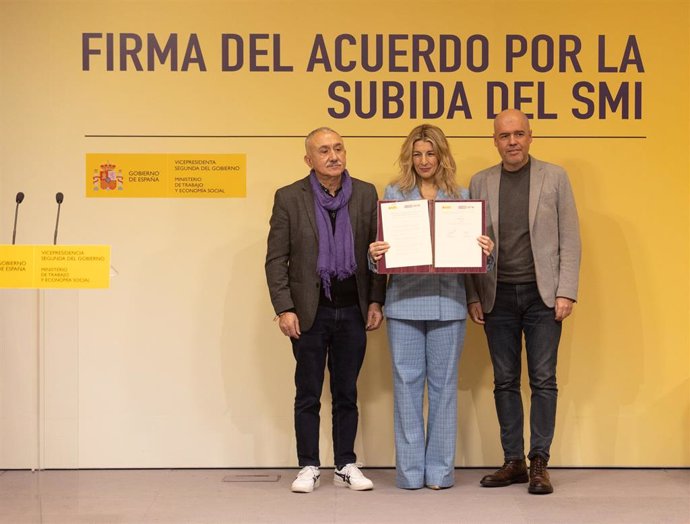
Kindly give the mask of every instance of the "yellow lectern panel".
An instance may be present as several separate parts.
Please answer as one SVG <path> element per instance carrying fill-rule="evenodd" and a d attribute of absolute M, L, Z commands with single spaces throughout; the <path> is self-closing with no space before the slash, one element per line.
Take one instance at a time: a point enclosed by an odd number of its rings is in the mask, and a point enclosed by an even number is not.
<path fill-rule="evenodd" d="M 0 288 L 32 288 L 43 289 L 52 288 L 71 289 L 108 288 L 110 281 L 110 246 L 100 245 L 21 245 L 0 245 Z"/>
<path fill-rule="evenodd" d="M 0 288 L 30 288 L 34 287 L 34 260 L 35 246 L 25 245 L 0 245 Z"/>

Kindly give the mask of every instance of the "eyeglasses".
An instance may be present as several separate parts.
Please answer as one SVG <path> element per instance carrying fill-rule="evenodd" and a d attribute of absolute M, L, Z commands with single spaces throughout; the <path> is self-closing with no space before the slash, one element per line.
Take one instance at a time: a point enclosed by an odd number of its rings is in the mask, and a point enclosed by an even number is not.
<path fill-rule="evenodd" d="M 524 138 L 529 134 L 524 131 L 516 131 L 511 133 L 501 133 L 497 135 L 497 140 L 505 142 L 505 141 L 509 141 L 512 136 L 516 141 Z"/>

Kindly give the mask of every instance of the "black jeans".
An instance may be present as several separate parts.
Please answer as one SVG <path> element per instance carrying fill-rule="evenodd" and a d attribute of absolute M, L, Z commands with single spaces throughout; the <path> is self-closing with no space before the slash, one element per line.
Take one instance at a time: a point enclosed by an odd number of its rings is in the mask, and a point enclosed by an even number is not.
<path fill-rule="evenodd" d="M 338 308 L 319 306 L 313 326 L 296 340 L 292 339 L 293 351 L 296 361 L 295 381 L 296 391 L 294 410 L 298 460 L 300 466 L 320 466 L 319 453 L 320 399 L 323 385 L 326 363 L 329 369 L 332 400 L 332 428 L 335 466 L 356 462 L 354 444 L 358 423 L 357 392 L 356 382 L 365 355 L 366 341 L 365 325 L 359 307 L 353 306 Z"/>
<path fill-rule="evenodd" d="M 530 427 L 531 433 L 529 459 L 539 454 L 548 461 L 550 448 L 554 433 L 557 397 L 556 371 L 558 346 L 561 333 L 561 322 L 556 322 L 554 309 L 546 306 L 540 297 L 536 283 L 524 284 L 501 284 L 497 285 L 495 305 L 491 313 L 485 315 L 485 328 L 494 371 L 494 394 L 501 434 L 501 439 L 505 460 L 524 459 L 523 423 L 524 419 L 520 389 L 522 334 L 524 332 L 529 379 L 531 391 Z"/>

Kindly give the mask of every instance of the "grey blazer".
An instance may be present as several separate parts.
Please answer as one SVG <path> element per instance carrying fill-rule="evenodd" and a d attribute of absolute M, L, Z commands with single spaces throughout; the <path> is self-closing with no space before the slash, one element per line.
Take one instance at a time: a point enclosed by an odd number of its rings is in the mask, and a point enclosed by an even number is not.
<path fill-rule="evenodd" d="M 531 156 L 529 207 L 529 228 L 538 289 L 542 299 L 548 307 L 554 307 L 556 297 L 564 297 L 577 300 L 581 247 L 577 212 L 570 182 L 564 169 L 556 165 L 540 161 Z M 475 174 L 470 182 L 470 194 L 472 199 L 486 200 L 487 224 L 487 234 L 497 243 L 494 252 L 497 266 L 502 262 L 498 259 L 499 219 L 499 188 L 501 172 L 501 163 Z M 468 303 L 480 301 L 484 312 L 491 312 L 494 304 L 498 270 L 483 274 L 476 274 L 466 282 Z"/>
<path fill-rule="evenodd" d="M 318 240 L 313 193 L 308 176 L 276 191 L 268 238 L 265 268 L 271 300 L 276 314 L 292 309 L 296 311 L 302 332 L 309 330 L 315 318 L 320 296 L 321 281 L 317 274 Z M 365 323 L 369 304 L 373 302 L 385 303 L 385 275 L 375 275 L 369 270 L 367 260 L 368 245 L 376 239 L 377 215 L 377 195 L 375 186 L 352 177 L 352 196 L 348 205 L 353 234 L 357 269 L 355 274 L 360 307 Z"/>

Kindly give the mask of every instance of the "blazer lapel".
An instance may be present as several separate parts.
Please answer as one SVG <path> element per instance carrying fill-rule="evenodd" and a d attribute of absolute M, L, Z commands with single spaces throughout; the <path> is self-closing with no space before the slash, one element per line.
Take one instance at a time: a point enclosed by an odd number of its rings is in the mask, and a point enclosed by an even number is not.
<path fill-rule="evenodd" d="M 499 190 L 501 171 L 501 165 L 499 164 L 487 175 L 487 183 L 488 203 L 492 226 L 494 231 L 495 241 L 498 239 L 499 216 L 498 212 L 499 208 Z"/>
<path fill-rule="evenodd" d="M 529 229 L 532 231 L 534 224 L 544 179 L 544 175 L 543 166 L 535 159 L 531 157 L 530 180 L 529 209 Z"/>
<path fill-rule="evenodd" d="M 350 218 L 352 233 L 353 231 L 353 238 L 356 234 L 357 230 L 357 223 L 359 218 L 359 214 L 357 211 L 358 207 L 355 199 L 358 198 L 358 193 L 356 192 L 353 183 L 353 189 L 352 194 L 348 203 L 348 210 Z"/>
<path fill-rule="evenodd" d="M 315 212 L 315 208 L 313 192 L 309 180 L 309 176 L 303 180 L 302 189 L 303 195 L 303 201 L 307 217 L 314 233 L 318 240 L 318 233 L 316 225 Z"/>

